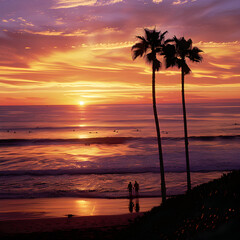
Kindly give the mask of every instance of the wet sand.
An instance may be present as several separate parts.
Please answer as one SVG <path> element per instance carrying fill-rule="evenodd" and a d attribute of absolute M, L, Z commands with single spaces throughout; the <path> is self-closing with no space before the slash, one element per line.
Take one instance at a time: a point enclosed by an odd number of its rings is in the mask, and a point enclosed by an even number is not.
<path fill-rule="evenodd" d="M 40 199 L 12 199 L 0 200 L 0 235 L 3 239 L 8 238 L 22 237 L 25 239 L 26 235 L 21 234 L 27 234 L 31 238 L 31 234 L 35 234 L 34 238 L 41 237 L 40 233 L 46 233 L 57 234 L 60 232 L 66 232 L 79 231 L 87 236 L 93 234 L 103 231 L 121 230 L 133 222 L 136 217 L 140 217 L 147 211 L 151 210 L 152 207 L 160 205 L 161 198 L 148 198 L 132 199 L 132 202 L 128 199 L 92 199 L 88 198 L 84 199 L 72 198 L 44 198 Z M 139 212 L 136 212 L 136 206 L 138 203 L 140 207 Z M 129 205 L 133 206 L 131 213 L 129 210 Z"/>
<path fill-rule="evenodd" d="M 37 219 L 42 218 L 59 218 L 66 217 L 66 215 L 71 214 L 75 217 L 90 216 L 115 215 L 119 215 L 126 214 L 130 213 L 129 208 L 130 203 L 131 203 L 129 199 L 112 199 L 80 198 L 39 198 L 37 199 L 12 199 L 0 200 L 0 221 L 9 220 Z M 151 210 L 154 206 L 158 206 L 161 202 L 161 198 L 141 198 L 139 199 L 133 199 L 132 202 L 133 204 L 132 213 L 136 212 L 137 208 L 136 209 L 137 203 L 139 207 L 139 212 L 145 212 Z"/>

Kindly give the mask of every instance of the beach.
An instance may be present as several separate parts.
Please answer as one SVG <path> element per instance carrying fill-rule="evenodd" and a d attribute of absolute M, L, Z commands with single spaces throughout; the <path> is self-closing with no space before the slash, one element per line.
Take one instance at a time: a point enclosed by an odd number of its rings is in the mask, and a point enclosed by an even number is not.
<path fill-rule="evenodd" d="M 129 208 L 130 199 L 101 199 L 93 198 L 95 199 L 87 198 L 40 198 L 38 199 L 10 199 L 0 200 L 0 221 L 9 220 L 15 220 L 47 218 L 66 218 L 67 215 L 70 214 L 74 215 L 74 219 L 76 217 L 116 215 L 121 215 L 130 213 Z M 161 198 L 144 198 L 136 199 L 136 198 L 131 200 L 135 206 L 137 202 L 140 207 L 139 212 L 145 212 L 151 210 L 154 206 L 158 206 L 161 202 Z M 136 213 L 134 206 L 131 213 Z"/>
<path fill-rule="evenodd" d="M 73 217 L 69 218 L 68 217 L 54 218 L 29 219 L 21 220 L 12 220 L 0 221 L 0 234 L 5 235 L 21 234 L 32 233 L 48 232 L 61 231 L 67 231 L 75 229 L 82 230 L 92 229 L 96 228 L 96 229 L 112 227 L 117 227 L 121 228 L 127 225 L 131 222 L 137 217 L 143 216 L 143 213 L 134 213 L 132 214 L 110 215 L 77 217 Z"/>
<path fill-rule="evenodd" d="M 5 220 L 0 221 L 0 235 L 1 239 L 97 239 L 198 239 L 206 240 L 221 239 L 228 239 L 232 240 L 239 239 L 240 234 L 239 227 L 240 222 L 239 193 L 240 171 L 235 171 L 228 174 L 225 174 L 220 178 L 201 185 L 194 188 L 189 193 L 168 198 L 165 204 L 159 205 L 147 212 L 107 215 L 83 216 L 69 216 L 54 218 L 46 218 L 14 220 Z M 108 204 L 110 209 L 117 207 L 112 200 Z M 64 201 L 59 199 L 58 203 L 63 202 L 67 203 L 66 198 Z M 101 204 L 106 203 L 106 199 L 100 201 Z M 152 198 L 147 200 L 151 202 Z M 74 201 L 69 199 L 70 202 Z"/>
<path fill-rule="evenodd" d="M 136 218 L 142 216 L 143 212 L 151 210 L 152 206 L 153 207 L 161 204 L 161 198 L 152 198 L 132 199 L 131 201 L 136 205 L 136 201 L 141 203 L 141 207 L 140 212 L 136 212 L 134 208 L 132 213 L 129 212 L 129 199 L 96 199 L 60 198 L 45 198 L 41 199 L 12 199 L 0 200 L 0 234 L 1 238 L 20 238 L 26 235 L 33 234 L 37 236 L 41 233 L 45 234 L 62 231 L 67 232 L 74 230 L 82 232 L 87 236 L 95 231 L 107 231 L 111 229 L 115 231 L 124 228 Z"/>

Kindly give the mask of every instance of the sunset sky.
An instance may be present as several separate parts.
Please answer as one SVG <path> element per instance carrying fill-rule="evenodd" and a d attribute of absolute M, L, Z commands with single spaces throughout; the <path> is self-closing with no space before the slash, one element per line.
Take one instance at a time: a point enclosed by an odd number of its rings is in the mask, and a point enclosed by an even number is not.
<path fill-rule="evenodd" d="M 90 104 L 151 103 L 151 67 L 142 59 L 132 60 L 131 53 L 131 47 L 136 41 L 136 35 L 142 35 L 145 27 L 169 32 L 166 36 L 170 38 L 175 35 L 179 37 L 192 38 L 194 45 L 203 50 L 203 62 L 191 64 L 192 73 L 186 77 L 186 92 L 187 102 L 201 102 L 240 101 L 240 33 L 239 29 L 240 11 L 240 0 L 0 0 L 0 105 L 12 105 L 77 104 L 81 102 Z M 180 93 L 180 72 L 176 67 L 165 71 L 163 67 L 157 75 L 157 89 L 158 103 L 172 103 L 181 102 Z"/>

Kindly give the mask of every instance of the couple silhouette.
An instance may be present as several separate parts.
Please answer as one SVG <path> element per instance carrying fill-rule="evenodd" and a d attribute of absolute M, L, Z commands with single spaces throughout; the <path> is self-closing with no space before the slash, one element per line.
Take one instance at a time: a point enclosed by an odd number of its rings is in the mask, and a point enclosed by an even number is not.
<path fill-rule="evenodd" d="M 136 180 L 133 186 L 131 182 L 130 181 L 128 185 L 129 197 L 129 212 L 132 213 L 133 211 L 134 208 L 136 212 L 139 212 L 140 211 L 139 198 L 138 199 L 139 195 L 139 185 Z M 135 203 L 134 205 L 133 201 L 133 189 L 135 193 L 135 199 L 136 197 Z"/>
<path fill-rule="evenodd" d="M 130 181 L 128 185 L 129 197 L 130 199 L 133 198 L 133 188 L 135 192 L 135 195 L 138 199 L 139 187 L 139 183 L 138 185 L 137 181 L 135 181 L 134 185 L 134 187 Z"/>

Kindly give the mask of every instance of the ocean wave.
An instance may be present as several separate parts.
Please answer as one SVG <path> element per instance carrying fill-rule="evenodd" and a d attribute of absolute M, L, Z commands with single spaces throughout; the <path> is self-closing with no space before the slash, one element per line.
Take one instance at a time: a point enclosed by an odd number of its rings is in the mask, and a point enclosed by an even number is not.
<path fill-rule="evenodd" d="M 97 175 L 118 174 L 132 174 L 155 173 L 159 174 L 159 167 L 150 167 L 146 168 L 134 168 L 128 169 L 130 168 L 110 169 L 59 169 L 37 170 L 16 170 L 0 171 L 0 177 L 9 176 L 27 176 L 25 175 L 32 176 L 50 176 L 71 175 L 86 175 L 93 174 Z M 225 171 L 229 171 L 233 170 L 233 168 L 215 169 L 196 169 L 192 168 L 191 172 L 205 173 L 210 172 Z M 182 173 L 186 171 L 181 169 L 177 169 L 165 170 L 165 172 L 170 173 Z"/>
<path fill-rule="evenodd" d="M 194 136 L 188 137 L 192 140 L 210 141 L 215 140 L 231 140 L 240 139 L 240 135 L 219 135 L 217 136 Z"/>
<path fill-rule="evenodd" d="M 0 146 L 23 146 L 42 145 L 57 145 L 76 144 L 83 144 L 87 145 L 92 144 L 122 144 L 132 139 L 134 139 L 130 137 L 105 137 L 101 138 L 94 138 L 74 139 L 0 139 Z"/>
<path fill-rule="evenodd" d="M 100 127 L 96 125 L 78 126 L 71 125 L 73 126 L 59 126 L 55 127 L 51 126 L 39 127 L 13 127 L 9 128 L 8 126 L 4 127 L 3 126 L 0 130 L 3 131 L 9 131 L 7 132 L 16 131 L 52 131 L 63 130 L 67 130 L 76 131 L 84 129 L 100 129 L 98 128 L 105 129 L 115 129 L 115 127 L 109 126 L 102 126 Z M 117 129 L 133 129 L 133 127 L 129 126 L 118 126 Z"/>
<path fill-rule="evenodd" d="M 0 176 L 21 176 L 25 175 L 34 176 L 48 176 L 69 175 L 78 175 L 99 174 L 119 174 L 138 173 L 142 173 L 153 172 L 151 173 L 159 172 L 159 168 L 155 168 L 154 167 L 150 168 L 146 168 L 130 169 L 125 168 L 117 169 L 68 169 L 59 169 L 39 170 L 18 170 L 0 171 Z"/>
<path fill-rule="evenodd" d="M 46 139 L 11 139 L 0 139 L 0 147 L 3 146 L 23 146 L 46 145 L 57 145 L 80 144 L 89 145 L 92 144 L 105 144 L 109 145 L 114 144 L 123 144 L 129 141 L 137 140 L 139 141 L 143 141 L 146 143 L 152 143 L 157 138 L 153 137 L 145 137 L 147 138 L 139 137 L 103 137 L 101 138 L 87 138 L 81 139 L 77 138 L 71 139 L 50 139 L 52 138 Z M 192 141 L 202 141 L 233 140 L 238 140 L 240 139 L 240 135 L 219 135 L 217 136 L 189 136 L 189 140 Z M 162 137 L 163 142 L 164 141 L 181 141 L 185 139 L 182 137 Z"/>

